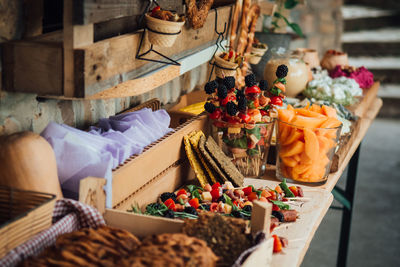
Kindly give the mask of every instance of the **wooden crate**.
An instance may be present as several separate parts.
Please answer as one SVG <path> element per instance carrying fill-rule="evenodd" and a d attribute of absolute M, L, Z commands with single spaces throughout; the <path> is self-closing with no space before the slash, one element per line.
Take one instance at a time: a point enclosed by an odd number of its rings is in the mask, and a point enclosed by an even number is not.
<path fill-rule="evenodd" d="M 65 0 L 64 5 L 64 28 L 62 32 L 55 32 L 19 41 L 6 42 L 3 47 L 3 87 L 6 91 L 21 92 L 29 92 L 45 95 L 62 96 L 68 98 L 87 98 L 91 99 L 139 95 L 153 89 L 182 74 L 191 68 L 187 66 L 170 66 L 163 68 L 164 64 L 135 59 L 143 30 L 135 32 L 140 26 L 135 21 L 145 8 L 147 1 L 135 1 L 85 0 L 79 1 Z M 206 22 L 203 28 L 195 30 L 186 25 L 172 48 L 163 48 L 155 46 L 156 50 L 176 60 L 195 54 L 214 45 L 218 36 L 214 31 L 216 11 L 218 14 L 218 29 L 223 26 L 225 22 L 229 25 L 232 6 L 224 6 L 210 11 Z M 183 12 L 182 1 L 175 0 L 171 1 L 161 0 L 161 6 Z M 142 47 L 142 52 L 146 51 L 150 46 L 147 40 Z M 145 56 L 160 59 L 156 54 Z"/>
<path fill-rule="evenodd" d="M 1 186 L 0 187 L 0 258 L 4 257 L 9 251 L 28 240 L 41 231 L 50 227 L 52 223 L 52 217 L 54 205 L 56 200 L 56 196 L 51 194 L 22 190 Z"/>

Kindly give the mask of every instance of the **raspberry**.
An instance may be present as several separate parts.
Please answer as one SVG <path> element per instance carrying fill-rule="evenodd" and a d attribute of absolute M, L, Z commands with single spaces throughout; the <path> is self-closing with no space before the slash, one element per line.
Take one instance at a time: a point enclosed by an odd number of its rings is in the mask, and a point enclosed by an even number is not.
<path fill-rule="evenodd" d="M 245 83 L 247 87 L 250 87 L 255 85 L 256 83 L 256 78 L 254 74 L 250 74 L 246 76 L 245 79 Z"/>
<path fill-rule="evenodd" d="M 207 83 L 206 83 L 204 88 L 206 93 L 209 94 L 210 94 L 214 93 L 218 86 L 218 83 L 214 80 L 215 81 L 211 81 Z"/>
<path fill-rule="evenodd" d="M 288 67 L 285 65 L 283 64 L 279 66 L 278 67 L 276 71 L 276 76 L 279 78 L 283 78 L 287 76 L 288 71 Z"/>

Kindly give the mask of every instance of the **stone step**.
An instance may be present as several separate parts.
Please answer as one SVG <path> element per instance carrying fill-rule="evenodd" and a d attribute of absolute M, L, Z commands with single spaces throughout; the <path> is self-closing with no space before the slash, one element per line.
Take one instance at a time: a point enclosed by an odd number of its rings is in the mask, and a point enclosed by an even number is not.
<path fill-rule="evenodd" d="M 396 0 L 378 0 L 380 1 L 374 0 L 344 0 L 344 4 L 347 5 L 358 5 L 367 6 L 375 8 L 386 9 L 400 9 L 400 1 Z"/>
<path fill-rule="evenodd" d="M 383 101 L 383 105 L 379 113 L 379 117 L 392 118 L 400 118 L 400 83 L 398 84 L 382 84 L 378 92 L 378 97 L 381 97 Z"/>
<path fill-rule="evenodd" d="M 360 56 L 400 56 L 400 42 L 364 42 L 362 43 L 357 42 L 353 43 L 342 43 L 342 47 L 343 51 L 347 52 L 349 56 L 355 57 Z"/>
<path fill-rule="evenodd" d="M 342 6 L 342 13 L 344 21 L 344 32 L 348 32 L 355 31 L 377 29 L 388 27 L 400 26 L 400 10 L 386 10 L 368 7 L 362 6 Z"/>

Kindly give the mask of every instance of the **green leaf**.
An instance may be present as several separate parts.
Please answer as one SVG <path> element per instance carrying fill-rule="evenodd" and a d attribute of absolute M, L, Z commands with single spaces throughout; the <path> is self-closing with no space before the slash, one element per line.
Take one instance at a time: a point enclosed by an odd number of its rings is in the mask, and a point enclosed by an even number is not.
<path fill-rule="evenodd" d="M 295 33 L 301 37 L 304 38 L 304 36 L 300 27 L 297 23 L 289 23 L 288 26 L 290 26 Z"/>
<path fill-rule="evenodd" d="M 259 151 L 256 149 L 250 149 L 249 148 L 248 153 L 250 156 L 254 156 L 259 154 Z"/>
<path fill-rule="evenodd" d="M 281 201 L 270 200 L 273 204 L 277 205 L 281 210 L 289 210 L 290 208 L 290 206 Z"/>
<path fill-rule="evenodd" d="M 255 109 L 254 101 L 249 101 L 247 105 L 249 108 L 254 109 Z"/>
<path fill-rule="evenodd" d="M 282 90 L 275 87 L 274 87 L 270 90 L 271 94 L 272 94 L 276 96 L 279 96 L 282 91 Z"/>
<path fill-rule="evenodd" d="M 197 189 L 193 191 L 192 194 L 192 200 L 194 198 L 198 198 L 200 201 L 201 197 L 199 192 Z"/>
<path fill-rule="evenodd" d="M 285 4 L 284 5 L 285 9 L 292 9 L 297 6 L 297 4 L 300 2 L 296 0 L 286 0 Z"/>
<path fill-rule="evenodd" d="M 246 131 L 249 135 L 251 134 L 255 135 L 256 138 L 259 139 L 261 138 L 260 127 L 256 127 L 258 126 L 254 127 L 253 129 L 246 129 Z"/>
<path fill-rule="evenodd" d="M 285 197 L 295 197 L 295 196 L 291 190 L 289 188 L 286 183 L 286 179 L 282 179 L 284 180 L 278 185 L 281 187 L 285 194 Z"/>
<path fill-rule="evenodd" d="M 224 193 L 223 196 L 225 200 L 225 204 L 226 203 L 231 206 L 234 206 L 232 202 L 232 200 L 229 196 Z"/>
<path fill-rule="evenodd" d="M 227 138 L 223 138 L 223 141 L 230 147 L 234 147 L 238 148 L 247 149 L 247 137 L 245 136 L 241 137 L 243 138 L 238 139 L 234 139 L 230 140 Z"/>

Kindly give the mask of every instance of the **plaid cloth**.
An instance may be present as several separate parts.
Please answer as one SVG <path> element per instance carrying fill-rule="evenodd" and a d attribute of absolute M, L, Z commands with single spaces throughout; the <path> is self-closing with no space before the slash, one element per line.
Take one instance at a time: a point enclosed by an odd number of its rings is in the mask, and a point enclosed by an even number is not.
<path fill-rule="evenodd" d="M 8 267 L 9 266 L 15 266 L 28 257 L 37 255 L 42 252 L 45 248 L 54 244 L 58 236 L 63 234 L 68 233 L 87 227 L 96 227 L 106 224 L 101 214 L 94 208 L 74 200 L 68 199 L 61 199 L 56 202 L 52 220 L 53 224 L 50 228 L 39 233 L 28 241 L 12 250 L 4 257 L 0 261 L 0 266 Z"/>

